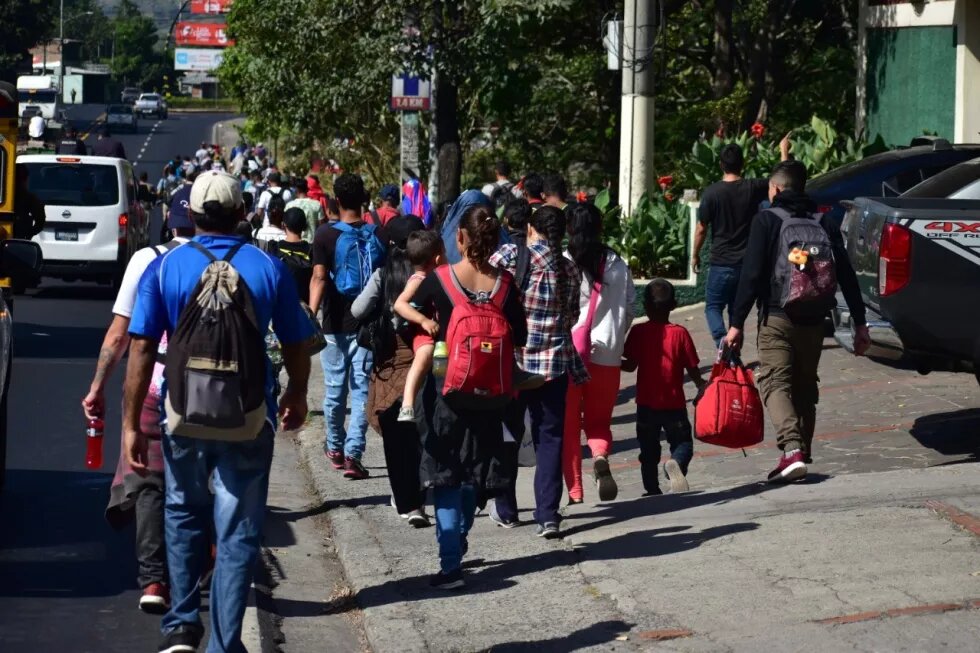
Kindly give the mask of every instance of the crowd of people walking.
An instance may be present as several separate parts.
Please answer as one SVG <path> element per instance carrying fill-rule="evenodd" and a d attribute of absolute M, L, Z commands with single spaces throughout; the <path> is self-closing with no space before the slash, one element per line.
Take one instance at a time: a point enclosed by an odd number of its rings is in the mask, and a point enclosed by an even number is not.
<path fill-rule="evenodd" d="M 533 482 L 535 535 L 549 539 L 561 536 L 562 502 L 614 501 L 619 492 L 609 459 L 613 449 L 611 424 L 624 370 L 636 373 L 636 429 L 645 495 L 686 491 L 694 446 L 684 387 L 685 375 L 700 389 L 699 355 L 689 332 L 669 318 L 678 301 L 668 280 L 653 279 L 640 292 L 644 321 L 636 321 L 636 291 L 628 264 L 603 240 L 603 214 L 589 201 L 566 204 L 567 188 L 561 176 L 528 174 L 515 184 L 505 161 L 497 164 L 495 182 L 462 193 L 442 214 L 429 205 L 419 180 L 382 187 L 373 199 L 357 174 L 331 174 L 333 197 L 327 197 L 317 172 L 294 178 L 275 168 L 261 146 L 236 148 L 228 162 L 206 144 L 192 157 L 174 159 L 156 188 L 166 202 L 169 242 L 137 253 L 129 265 L 83 409 L 89 417 L 103 414 L 105 383 L 129 347 L 124 396 L 123 446 L 107 515 L 117 524 L 136 517 L 142 609 L 164 613 L 162 652 L 195 651 L 202 640 L 201 588 L 210 576 L 211 651 L 241 651 L 241 622 L 260 539 L 275 429 L 296 429 L 305 423 L 311 357 L 318 356 L 323 372 L 324 455 L 335 470 L 355 482 L 371 475 L 362 462 L 370 427 L 380 435 L 394 508 L 412 527 L 430 526 L 426 505 L 431 495 L 439 563 L 430 585 L 451 590 L 465 585 L 462 566 L 475 513 L 482 507 L 500 528 L 520 525 L 517 497 L 518 453 L 525 438 L 532 439 L 536 456 Z M 781 483 L 804 478 L 811 459 L 821 335 L 816 314 L 800 317 L 781 304 L 776 277 L 785 215 L 818 225 L 836 256 L 836 276 L 858 327 L 858 351 L 867 339 L 860 296 L 836 227 L 821 219 L 805 195 L 806 169 L 792 160 L 780 164 L 769 180 L 741 180 L 741 152 L 728 148 L 722 157 L 723 181 L 704 195 L 695 252 L 710 229 L 713 237 L 706 313 L 718 347 L 738 348 L 751 306 L 760 305 L 759 377 L 763 398 L 776 426 L 782 455 L 768 480 Z M 583 476 L 582 432 L 591 454 L 591 484 Z M 669 444 L 668 460 L 661 466 L 661 435 Z M 277 374 L 280 363 L 288 378 L 283 388 Z"/>

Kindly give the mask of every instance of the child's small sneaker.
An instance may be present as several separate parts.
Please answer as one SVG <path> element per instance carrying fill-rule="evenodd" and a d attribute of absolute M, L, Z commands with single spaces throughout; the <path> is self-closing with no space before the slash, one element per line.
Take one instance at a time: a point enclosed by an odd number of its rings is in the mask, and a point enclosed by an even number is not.
<path fill-rule="evenodd" d="M 329 450 L 325 452 L 326 457 L 333 468 L 339 470 L 343 470 L 345 467 L 344 452 L 336 451 L 331 451 Z"/>
<path fill-rule="evenodd" d="M 465 585 L 461 569 L 457 569 L 448 573 L 441 571 L 430 578 L 430 585 L 433 589 L 452 590 L 463 588 Z"/>
<path fill-rule="evenodd" d="M 665 473 L 670 483 L 670 487 L 671 493 L 689 492 L 689 484 L 677 461 L 673 459 L 669 459 L 664 466 Z"/>
<path fill-rule="evenodd" d="M 411 406 L 405 406 L 403 405 L 400 409 L 398 414 L 397 421 L 400 422 L 414 422 L 415 420 L 414 408 Z"/>
<path fill-rule="evenodd" d="M 359 460 L 349 457 L 345 459 L 344 475 L 345 478 L 353 480 L 362 480 L 368 478 L 370 475 L 368 471 Z"/>

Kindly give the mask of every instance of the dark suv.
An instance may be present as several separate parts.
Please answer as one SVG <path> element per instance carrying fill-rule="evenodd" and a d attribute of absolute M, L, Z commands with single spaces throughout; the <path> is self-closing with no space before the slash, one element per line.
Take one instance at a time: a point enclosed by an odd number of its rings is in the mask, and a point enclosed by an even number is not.
<path fill-rule="evenodd" d="M 952 145 L 944 139 L 928 140 L 929 144 L 922 144 L 926 139 L 914 139 L 911 147 L 870 156 L 864 159 L 841 167 L 819 176 L 807 184 L 806 193 L 817 203 L 821 212 L 828 213 L 840 224 L 845 214 L 845 209 L 840 202 L 861 197 L 897 197 L 923 181 L 957 164 L 980 156 L 980 145 Z"/>

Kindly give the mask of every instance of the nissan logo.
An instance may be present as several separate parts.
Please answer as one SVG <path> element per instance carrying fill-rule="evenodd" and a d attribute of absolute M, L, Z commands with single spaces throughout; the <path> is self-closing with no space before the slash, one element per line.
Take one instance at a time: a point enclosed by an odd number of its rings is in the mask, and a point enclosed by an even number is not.
<path fill-rule="evenodd" d="M 69 210 L 65 210 L 61 215 L 63 218 L 67 219 L 71 217 L 71 213 Z"/>

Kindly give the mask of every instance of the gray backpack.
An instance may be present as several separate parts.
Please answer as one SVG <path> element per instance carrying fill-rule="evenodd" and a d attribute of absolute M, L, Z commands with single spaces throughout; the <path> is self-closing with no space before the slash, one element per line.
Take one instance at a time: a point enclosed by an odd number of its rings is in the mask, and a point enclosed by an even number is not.
<path fill-rule="evenodd" d="M 837 279 L 835 262 L 830 237 L 820 222 L 822 215 L 795 216 L 781 208 L 770 208 L 770 212 L 781 219 L 773 278 L 773 297 L 790 318 L 816 319 L 824 315 L 836 305 Z"/>

